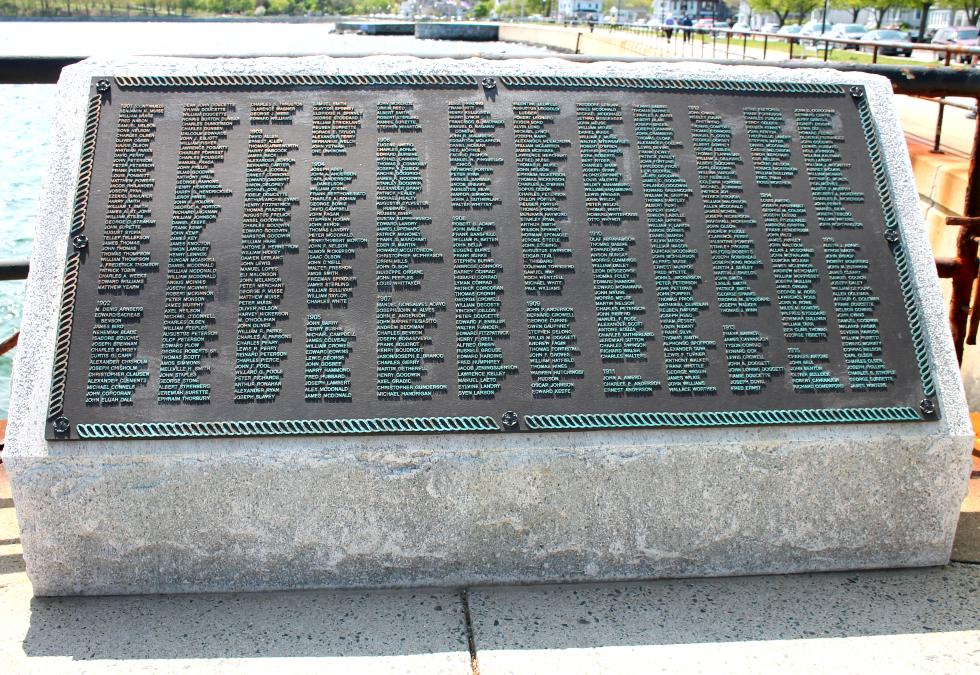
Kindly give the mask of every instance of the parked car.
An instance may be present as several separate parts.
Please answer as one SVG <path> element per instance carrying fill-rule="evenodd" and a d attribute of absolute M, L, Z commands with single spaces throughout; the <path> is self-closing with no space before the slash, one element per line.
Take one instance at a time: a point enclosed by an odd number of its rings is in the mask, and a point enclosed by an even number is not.
<path fill-rule="evenodd" d="M 709 29 L 714 27 L 714 19 L 708 18 L 703 18 L 696 20 L 693 24 L 693 28 L 698 29 Z"/>
<path fill-rule="evenodd" d="M 778 33 L 780 29 L 780 25 L 777 23 L 766 23 L 761 26 L 760 31 L 766 33 L 774 34 Z"/>
<path fill-rule="evenodd" d="M 743 22 L 738 22 L 731 26 L 731 30 L 735 33 L 748 33 L 752 32 L 751 27 L 747 24 Z"/>
<path fill-rule="evenodd" d="M 829 33 L 829 37 L 837 39 L 858 40 L 869 31 L 862 24 L 848 23 L 839 23 L 833 25 Z M 840 45 L 847 49 L 859 49 L 858 45 Z"/>
<path fill-rule="evenodd" d="M 901 31 L 881 29 L 868 32 L 859 39 L 864 43 L 870 43 L 861 47 L 861 51 L 874 52 L 874 43 L 896 43 L 909 42 L 909 37 L 907 33 Z M 909 57 L 912 55 L 912 47 L 902 47 L 892 44 L 884 44 L 879 46 L 878 53 L 882 55 L 902 56 Z"/>
<path fill-rule="evenodd" d="M 800 25 L 785 25 L 777 31 L 777 35 L 781 36 L 785 36 L 787 38 L 798 37 L 800 32 L 802 28 Z"/>
<path fill-rule="evenodd" d="M 825 33 L 829 33 L 832 28 L 831 24 L 822 22 L 817 20 L 811 20 L 801 26 L 800 35 L 803 36 L 819 36 Z"/>
<path fill-rule="evenodd" d="M 799 34 L 799 38 L 811 38 L 820 37 L 829 34 L 832 27 L 829 23 L 825 23 L 820 21 L 813 20 L 803 24 Z M 816 45 L 816 40 L 807 40 L 805 44 Z"/>
<path fill-rule="evenodd" d="M 937 31 L 932 40 L 932 44 L 942 45 L 972 47 L 978 46 L 978 37 L 980 37 L 980 29 L 972 26 L 959 26 L 953 27 L 949 27 L 941 28 Z M 960 55 L 959 60 L 964 63 L 970 62 L 971 58 L 969 55 Z M 940 61 L 945 58 L 941 52 L 937 52 L 937 57 Z"/>

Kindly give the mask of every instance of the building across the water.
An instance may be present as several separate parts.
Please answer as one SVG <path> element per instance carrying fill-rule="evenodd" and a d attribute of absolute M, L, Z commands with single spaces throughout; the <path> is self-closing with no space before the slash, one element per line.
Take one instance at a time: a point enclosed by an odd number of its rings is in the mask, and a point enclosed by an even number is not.
<path fill-rule="evenodd" d="M 400 5 L 399 14 L 405 18 L 424 17 L 463 19 L 472 8 L 472 3 L 467 0 L 404 0 Z"/>
<path fill-rule="evenodd" d="M 602 9 L 602 4 L 601 0 L 559 0 L 558 5 L 558 11 L 560 16 L 564 18 L 572 18 L 597 19 L 601 13 Z"/>

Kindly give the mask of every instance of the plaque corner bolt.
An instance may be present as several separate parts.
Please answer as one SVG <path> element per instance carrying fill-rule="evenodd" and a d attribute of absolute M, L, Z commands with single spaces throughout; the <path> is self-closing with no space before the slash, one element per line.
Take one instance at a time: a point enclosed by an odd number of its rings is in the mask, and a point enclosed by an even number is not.
<path fill-rule="evenodd" d="M 859 86 L 855 85 L 856 86 L 851 86 L 849 90 L 851 95 L 855 99 L 859 99 L 863 98 L 865 92 L 863 86 Z"/>
<path fill-rule="evenodd" d="M 88 247 L 88 239 L 86 235 L 82 234 L 77 234 L 72 239 L 72 244 L 75 249 L 80 251 Z"/>
<path fill-rule="evenodd" d="M 519 422 L 519 418 L 516 412 L 507 410 L 509 411 L 504 412 L 502 416 L 502 422 L 503 426 L 507 429 L 514 429 L 518 426 Z"/>
<path fill-rule="evenodd" d="M 890 229 L 885 232 L 884 237 L 888 243 L 897 243 L 900 239 L 900 233 L 895 229 Z"/>
<path fill-rule="evenodd" d="M 109 92 L 110 88 L 110 81 L 107 79 L 99 79 L 96 84 L 96 91 L 101 94 L 105 94 Z"/>
<path fill-rule="evenodd" d="M 67 434 L 70 428 L 70 422 L 65 416 L 61 416 L 54 419 L 53 424 L 53 429 L 56 434 L 62 435 Z"/>
<path fill-rule="evenodd" d="M 483 87 L 488 90 L 492 90 L 496 88 L 496 82 L 495 78 L 491 77 L 484 77 L 481 81 Z"/>
<path fill-rule="evenodd" d="M 936 412 L 935 404 L 931 398 L 926 397 L 921 400 L 919 404 L 919 407 L 923 414 L 927 415 L 931 415 Z"/>

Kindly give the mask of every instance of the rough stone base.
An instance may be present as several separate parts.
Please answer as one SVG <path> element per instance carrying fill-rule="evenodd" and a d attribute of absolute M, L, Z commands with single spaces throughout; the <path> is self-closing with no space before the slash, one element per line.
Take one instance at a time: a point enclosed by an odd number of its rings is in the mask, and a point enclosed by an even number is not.
<path fill-rule="evenodd" d="M 136 457 L 77 457 L 13 463 L 17 505 L 30 575 L 37 595 L 371 586 L 434 585 L 740 574 L 858 568 L 937 565 L 947 562 L 961 488 L 962 443 L 890 437 L 844 446 L 831 442 L 759 442 L 736 449 L 716 436 L 712 443 L 676 445 L 635 434 L 612 445 L 561 439 L 572 447 L 535 443 L 503 450 L 409 449 L 433 438 L 328 454 L 314 442 L 309 453 Z"/>
<path fill-rule="evenodd" d="M 38 595 L 409 585 L 441 585 L 733 574 L 930 565 L 947 562 L 969 470 L 972 437 L 931 253 L 919 213 L 908 157 L 885 79 L 851 73 L 724 67 L 705 64 L 572 64 L 554 60 L 498 62 L 399 59 L 311 59 L 90 61 L 65 69 L 60 86 L 52 160 L 41 206 L 14 378 L 6 452 L 21 527 L 28 573 Z M 925 423 L 536 434 L 46 442 L 44 430 L 64 260 L 89 78 L 101 74 L 237 74 L 246 73 L 525 73 L 827 81 L 865 84 L 877 120 L 920 298 L 935 369 L 941 420 Z"/>

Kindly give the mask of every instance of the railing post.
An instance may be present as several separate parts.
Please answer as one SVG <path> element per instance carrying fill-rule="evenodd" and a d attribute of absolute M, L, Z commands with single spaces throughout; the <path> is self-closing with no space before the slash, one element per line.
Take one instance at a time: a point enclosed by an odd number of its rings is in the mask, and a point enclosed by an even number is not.
<path fill-rule="evenodd" d="M 823 61 L 826 62 L 828 61 L 829 45 L 829 40 L 824 39 L 824 52 Z"/>
<path fill-rule="evenodd" d="M 767 57 L 768 35 L 767 33 L 764 37 L 763 54 L 762 60 L 765 61 Z"/>
<path fill-rule="evenodd" d="M 937 119 L 934 137 L 934 144 L 932 150 L 933 153 L 941 154 L 940 143 L 941 139 L 942 127 L 944 119 L 945 101 L 945 97 L 940 97 L 938 103 L 938 110 Z"/>
<path fill-rule="evenodd" d="M 877 44 L 873 44 L 873 54 L 872 63 L 875 64 L 877 63 L 879 48 Z"/>
<path fill-rule="evenodd" d="M 964 217 L 958 220 L 963 223 L 957 237 L 957 251 L 952 277 L 953 285 L 949 316 L 950 326 L 957 357 L 961 363 L 964 344 L 976 344 L 977 325 L 980 321 L 980 305 L 977 298 L 980 288 L 974 290 L 980 266 L 977 259 L 978 246 L 977 237 L 980 226 L 980 118 L 977 119 L 975 130 L 964 203 Z M 971 312 L 971 300 L 975 309 Z"/>
<path fill-rule="evenodd" d="M 793 37 L 791 35 L 789 38 L 789 60 L 793 60 L 793 54 L 795 41 Z"/>

